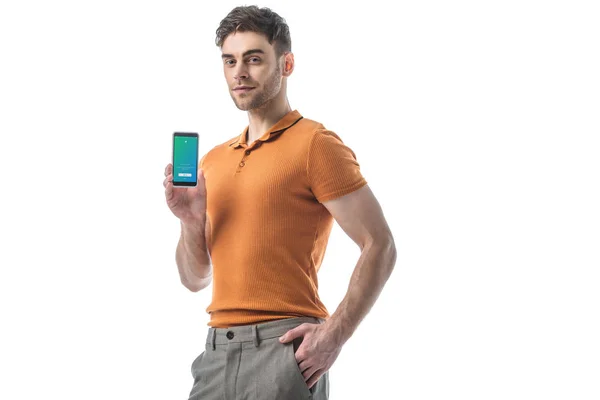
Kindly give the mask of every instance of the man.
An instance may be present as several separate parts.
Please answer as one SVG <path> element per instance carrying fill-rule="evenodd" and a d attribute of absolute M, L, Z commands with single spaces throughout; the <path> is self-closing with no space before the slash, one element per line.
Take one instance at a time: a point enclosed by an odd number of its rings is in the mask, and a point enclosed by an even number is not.
<path fill-rule="evenodd" d="M 295 69 L 288 26 L 281 17 L 267 8 L 235 7 L 219 25 L 216 41 L 222 52 L 223 69 L 232 99 L 238 108 L 247 112 L 249 123 L 240 135 L 212 148 L 199 162 L 198 186 L 193 188 L 174 188 L 172 184 L 172 164 L 166 166 L 164 184 L 167 204 L 181 223 L 181 236 L 176 251 L 176 260 L 182 284 L 194 293 L 213 283 L 212 301 L 208 308 L 210 319 L 205 351 L 192 362 L 191 370 L 194 382 L 189 399 L 327 399 L 329 394 L 329 370 L 346 342 L 375 302 L 392 271 L 396 258 L 394 241 L 379 204 L 361 173 L 354 152 L 334 133 L 319 123 L 305 118 L 290 107 L 286 92 L 287 80 Z M 334 219 L 360 248 L 362 252 L 351 278 L 348 293 L 331 317 L 319 297 L 317 277 Z"/>

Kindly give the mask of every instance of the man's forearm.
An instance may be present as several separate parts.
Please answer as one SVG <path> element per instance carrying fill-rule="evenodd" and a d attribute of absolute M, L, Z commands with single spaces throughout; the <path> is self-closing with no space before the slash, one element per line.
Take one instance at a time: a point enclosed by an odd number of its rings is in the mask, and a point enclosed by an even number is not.
<path fill-rule="evenodd" d="M 209 285 L 212 278 L 211 262 L 206 242 L 206 224 L 204 220 L 197 223 L 193 224 L 187 224 L 181 223 L 181 234 L 176 251 L 176 260 L 182 284 L 192 291 L 198 291 Z"/>
<path fill-rule="evenodd" d="M 396 259 L 396 251 L 393 239 L 387 241 L 373 242 L 363 248 L 359 259 L 350 280 L 349 288 L 344 298 L 336 310 L 326 322 L 328 331 L 336 343 L 343 345 L 352 335 L 362 320 L 372 307 L 382 290 L 394 267 Z"/>

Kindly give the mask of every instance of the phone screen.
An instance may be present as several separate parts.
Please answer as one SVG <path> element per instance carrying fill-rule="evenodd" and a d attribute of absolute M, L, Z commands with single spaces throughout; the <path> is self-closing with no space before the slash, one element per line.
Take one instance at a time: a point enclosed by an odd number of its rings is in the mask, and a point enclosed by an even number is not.
<path fill-rule="evenodd" d="M 173 186 L 196 186 L 197 182 L 198 156 L 198 133 L 189 133 L 175 132 L 173 139 Z"/>

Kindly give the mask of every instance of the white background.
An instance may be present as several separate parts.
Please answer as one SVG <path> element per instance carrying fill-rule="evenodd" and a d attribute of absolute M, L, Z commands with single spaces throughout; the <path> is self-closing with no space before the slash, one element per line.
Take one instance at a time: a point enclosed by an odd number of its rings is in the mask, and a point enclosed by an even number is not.
<path fill-rule="evenodd" d="M 338 133 L 355 152 L 367 180 L 382 206 L 399 248 L 396 268 L 377 302 L 330 369 L 331 399 L 600 399 L 600 262 L 599 117 L 600 103 L 599 14 L 590 1 L 505 1 L 335 2 L 298 0 L 261 3 L 282 15 L 290 25 L 296 68 L 289 82 L 290 106 Z M 240 133 L 248 119 L 229 98 L 214 35 L 219 22 L 237 2 L 223 1 L 217 6 L 198 1 L 5 1 L 0 5 L 0 166 L 2 173 L 0 204 L 0 399 L 187 399 L 192 383 L 190 363 L 204 349 L 211 289 L 192 294 L 180 284 L 174 259 L 180 224 L 166 207 L 162 183 L 164 166 L 170 161 L 171 133 L 177 130 L 200 132 L 200 153 Z M 321 297 L 332 314 L 341 300 L 359 254 L 358 247 L 335 225 L 319 276 Z"/>

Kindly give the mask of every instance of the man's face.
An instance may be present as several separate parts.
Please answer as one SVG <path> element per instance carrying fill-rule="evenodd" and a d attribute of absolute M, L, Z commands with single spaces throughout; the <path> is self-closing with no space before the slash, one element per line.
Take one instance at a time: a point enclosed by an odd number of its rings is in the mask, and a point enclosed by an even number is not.
<path fill-rule="evenodd" d="M 263 106 L 280 92 L 282 81 L 281 67 L 282 57 L 276 58 L 274 46 L 270 44 L 264 35 L 253 32 L 236 32 L 226 37 L 222 47 L 222 57 L 225 77 L 228 85 L 231 97 L 238 108 L 245 111 L 251 110 Z"/>

